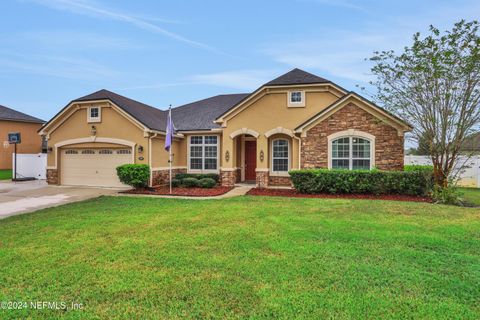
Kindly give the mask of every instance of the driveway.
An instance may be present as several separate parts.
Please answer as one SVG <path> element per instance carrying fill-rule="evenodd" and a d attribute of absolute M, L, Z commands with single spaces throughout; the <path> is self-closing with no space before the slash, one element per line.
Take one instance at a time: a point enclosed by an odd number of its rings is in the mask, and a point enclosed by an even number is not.
<path fill-rule="evenodd" d="M 19 214 L 35 211 L 41 209 L 97 197 L 103 195 L 113 195 L 122 189 L 110 188 L 77 187 L 69 186 L 48 186 L 45 181 L 11 182 L 2 181 L 0 184 L 0 219 Z"/>

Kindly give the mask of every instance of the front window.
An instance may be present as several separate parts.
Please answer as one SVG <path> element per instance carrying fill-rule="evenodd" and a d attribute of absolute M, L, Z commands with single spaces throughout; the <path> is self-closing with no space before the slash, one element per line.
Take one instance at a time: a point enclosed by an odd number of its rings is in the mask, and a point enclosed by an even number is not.
<path fill-rule="evenodd" d="M 190 139 L 190 155 L 189 153 L 190 167 L 189 165 L 190 170 L 207 171 L 215 171 L 219 168 L 217 166 L 218 160 L 218 136 L 191 136 Z"/>
<path fill-rule="evenodd" d="M 295 91 L 291 93 L 291 100 L 289 100 L 293 103 L 301 103 L 302 101 L 302 92 L 298 91 Z"/>
<path fill-rule="evenodd" d="M 371 142 L 367 139 L 356 137 L 343 137 L 332 141 L 332 153 L 331 157 L 332 161 L 331 165 L 332 169 L 361 170 L 369 170 L 371 167 Z"/>
<path fill-rule="evenodd" d="M 100 122 L 101 118 L 101 111 L 100 107 L 90 107 L 88 108 L 87 121 L 90 122 Z"/>
<path fill-rule="evenodd" d="M 288 172 L 289 168 L 289 145 L 288 140 L 284 139 L 277 139 L 272 142 L 272 166 L 273 172 Z"/>

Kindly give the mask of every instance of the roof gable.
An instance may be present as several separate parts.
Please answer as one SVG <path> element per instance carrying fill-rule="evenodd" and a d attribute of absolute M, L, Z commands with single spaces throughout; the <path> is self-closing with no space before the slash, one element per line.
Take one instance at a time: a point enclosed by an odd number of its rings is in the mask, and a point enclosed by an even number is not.
<path fill-rule="evenodd" d="M 329 83 L 330 81 L 323 78 L 307 72 L 300 69 L 296 68 L 264 84 L 264 86 L 290 85 L 312 84 L 317 83 Z"/>
<path fill-rule="evenodd" d="M 324 120 L 348 104 L 352 99 L 362 103 L 358 106 L 380 119 L 390 123 L 400 131 L 404 132 L 412 130 L 412 126 L 400 118 L 354 92 L 350 92 L 339 99 L 326 108 L 321 111 L 295 128 L 295 132 L 303 134 L 316 124 Z"/>
<path fill-rule="evenodd" d="M 0 120 L 14 121 L 23 122 L 37 123 L 41 124 L 46 122 L 40 119 L 26 114 L 7 107 L 0 105 Z"/>

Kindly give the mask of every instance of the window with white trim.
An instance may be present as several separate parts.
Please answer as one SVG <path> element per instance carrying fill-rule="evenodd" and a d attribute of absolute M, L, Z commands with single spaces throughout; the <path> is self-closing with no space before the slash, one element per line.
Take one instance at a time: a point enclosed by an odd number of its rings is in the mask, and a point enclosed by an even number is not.
<path fill-rule="evenodd" d="M 334 169 L 359 170 L 371 170 L 371 143 L 368 139 L 352 136 L 348 137 L 344 137 L 338 138 L 332 141 L 331 150 L 331 168 Z"/>
<path fill-rule="evenodd" d="M 289 168 L 289 141 L 286 139 L 276 139 L 272 141 L 272 171 L 274 172 L 283 173 L 288 172 Z"/>
<path fill-rule="evenodd" d="M 303 91 L 289 91 L 288 96 L 288 106 L 291 107 L 301 107 L 305 106 L 305 92 Z"/>
<path fill-rule="evenodd" d="M 91 106 L 93 107 L 89 107 L 87 111 L 87 121 L 90 122 L 100 122 L 101 120 L 101 108 L 99 107 Z"/>
<path fill-rule="evenodd" d="M 217 171 L 218 167 L 218 136 L 190 136 L 189 159 L 190 163 L 189 165 L 189 169 L 195 171 Z"/>

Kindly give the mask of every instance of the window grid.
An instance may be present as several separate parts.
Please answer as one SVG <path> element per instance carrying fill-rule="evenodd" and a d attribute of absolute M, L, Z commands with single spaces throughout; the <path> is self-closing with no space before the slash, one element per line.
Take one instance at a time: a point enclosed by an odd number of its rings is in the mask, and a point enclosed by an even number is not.
<path fill-rule="evenodd" d="M 302 92 L 300 91 L 293 91 L 295 92 L 291 92 L 291 94 L 290 99 L 291 103 L 298 103 L 302 102 Z"/>
<path fill-rule="evenodd" d="M 332 141 L 332 169 L 362 170 L 370 170 L 371 164 L 371 154 L 370 152 L 371 142 L 367 139 L 356 137 L 344 137 Z"/>
<path fill-rule="evenodd" d="M 218 168 L 218 136 L 190 136 L 190 170 L 199 170 L 216 171 Z"/>
<path fill-rule="evenodd" d="M 289 168 L 289 145 L 288 140 L 284 139 L 277 139 L 272 141 L 272 172 L 288 172 Z"/>
<path fill-rule="evenodd" d="M 99 116 L 99 111 L 98 107 L 91 107 L 90 110 L 90 118 L 95 119 L 93 118 L 98 118 Z"/>

